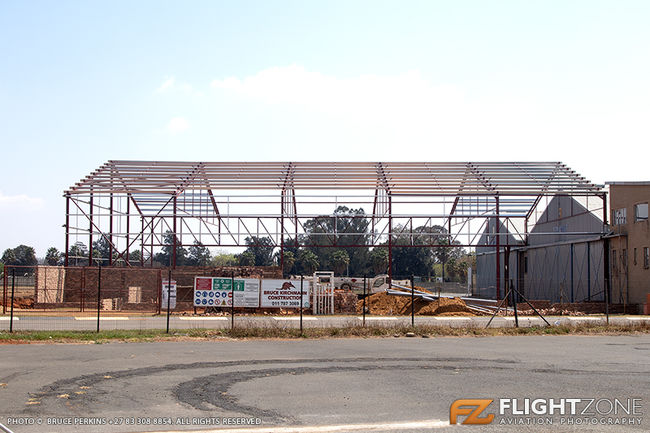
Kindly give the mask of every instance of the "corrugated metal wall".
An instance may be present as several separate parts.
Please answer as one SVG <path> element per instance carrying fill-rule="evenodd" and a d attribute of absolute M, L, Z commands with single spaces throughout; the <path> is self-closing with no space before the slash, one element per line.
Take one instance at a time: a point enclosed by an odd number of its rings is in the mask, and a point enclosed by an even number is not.
<path fill-rule="evenodd" d="M 533 229 L 529 238 L 529 245 L 525 247 L 511 247 L 510 260 L 509 281 L 529 300 L 548 300 L 552 302 L 604 301 L 604 243 L 596 233 L 603 230 L 603 221 L 569 197 L 563 196 L 553 198 Z M 494 298 L 496 294 L 496 255 L 493 247 L 477 248 L 477 283 L 476 296 Z M 504 266 L 505 256 L 501 252 L 501 277 L 505 278 Z M 612 302 L 618 302 L 618 296 L 612 292 Z M 584 235 L 566 235 L 562 233 L 584 233 Z M 487 227 L 485 237 L 491 227 Z M 501 296 L 505 295 L 501 289 Z"/>

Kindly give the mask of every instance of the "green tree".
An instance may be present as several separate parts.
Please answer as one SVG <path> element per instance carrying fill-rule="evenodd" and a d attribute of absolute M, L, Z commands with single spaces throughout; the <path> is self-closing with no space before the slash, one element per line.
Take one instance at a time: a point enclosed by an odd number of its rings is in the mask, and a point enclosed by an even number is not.
<path fill-rule="evenodd" d="M 132 266 L 139 266 L 142 262 L 141 257 L 142 259 L 142 254 L 141 250 L 137 249 L 135 249 L 129 252 L 129 264 Z"/>
<path fill-rule="evenodd" d="M 440 238 L 437 242 L 443 246 L 433 247 L 433 254 L 434 258 L 437 263 L 446 263 L 452 260 L 457 260 L 463 255 L 464 251 L 462 247 L 458 247 L 452 246 L 460 243 L 457 241 L 453 241 L 450 246 L 444 246 L 445 245 L 449 245 L 449 238 Z"/>
<path fill-rule="evenodd" d="M 58 250 L 58 249 L 54 247 L 50 247 L 47 251 L 45 259 L 46 264 L 53 266 L 59 265 L 61 261 L 61 254 Z"/>
<path fill-rule="evenodd" d="M 463 254 L 463 248 L 452 246 L 459 243 L 455 241 L 449 247 L 449 237 L 445 228 L 441 226 L 436 225 L 432 226 L 422 226 L 415 228 L 413 232 L 394 236 L 393 241 L 395 245 L 393 249 L 394 275 L 399 276 L 430 276 L 435 274 L 434 269 L 434 263 L 445 263 L 452 258 L 457 259 Z M 394 227 L 394 232 L 398 233 L 405 231 L 403 225 Z M 429 247 L 425 245 L 441 244 L 437 247 Z"/>
<path fill-rule="evenodd" d="M 475 254 L 466 254 L 457 259 L 452 257 L 447 264 L 446 269 L 449 279 L 459 282 L 463 283 L 467 282 L 468 274 L 468 268 L 471 267 L 476 270 L 476 258 Z"/>
<path fill-rule="evenodd" d="M 211 255 L 209 249 L 196 240 L 193 246 L 189 247 L 189 255 L 187 261 L 187 265 L 194 266 L 208 266 L 211 261 Z"/>
<path fill-rule="evenodd" d="M 38 261 L 36 257 L 34 248 L 26 245 L 21 244 L 15 248 L 5 250 L 1 261 L 6 265 L 11 265 L 27 267 L 31 267 L 37 265 Z M 24 269 L 24 271 L 28 272 L 32 271 L 32 269 Z"/>
<path fill-rule="evenodd" d="M 2 260 L 3 264 L 10 265 L 17 263 L 16 254 L 15 256 L 14 249 L 10 248 L 9 248 L 4 251 L 1 261 Z"/>
<path fill-rule="evenodd" d="M 389 256 L 387 248 L 377 247 L 370 252 L 370 265 L 372 270 L 375 275 L 383 274 L 387 273 L 388 261 Z"/>
<path fill-rule="evenodd" d="M 160 252 L 154 255 L 154 261 L 155 261 L 163 266 L 170 266 L 172 261 L 172 257 L 174 241 L 176 238 L 176 265 L 181 266 L 185 265 L 187 258 L 187 250 L 180 245 L 180 242 L 173 232 L 168 230 L 163 236 L 163 246 Z"/>
<path fill-rule="evenodd" d="M 332 253 L 330 260 L 334 270 L 335 274 L 342 275 L 347 269 L 350 262 L 350 258 L 345 250 L 341 249 L 342 250 L 337 250 Z"/>
<path fill-rule="evenodd" d="M 284 253 L 283 264 L 283 275 L 288 275 L 292 274 L 295 266 L 296 261 L 296 257 L 292 251 L 285 251 Z"/>
<path fill-rule="evenodd" d="M 262 237 L 252 236 L 245 239 L 247 247 L 246 252 L 250 252 L 254 257 L 254 266 L 271 266 L 273 263 L 273 256 L 274 244 L 271 238 L 267 237 Z"/>
<path fill-rule="evenodd" d="M 88 252 L 87 248 L 83 242 L 77 242 L 71 246 L 68 252 L 68 261 L 69 265 L 74 266 L 88 266 Z"/>
<path fill-rule="evenodd" d="M 300 270 L 302 274 L 306 275 L 310 275 L 314 273 L 319 267 L 319 263 L 318 258 L 311 250 L 303 249 L 298 253 L 297 263 Z"/>
<path fill-rule="evenodd" d="M 411 275 L 420 276 L 430 276 L 433 271 L 434 258 L 432 248 L 423 246 L 437 242 L 439 238 L 439 226 L 435 226 L 431 227 L 423 226 L 413 229 L 412 233 L 404 226 L 398 225 L 392 230 L 396 233 L 405 233 L 393 236 L 393 272 L 394 276 L 407 277 Z M 420 248 L 416 245 L 422 245 Z"/>
<path fill-rule="evenodd" d="M 212 266 L 219 267 L 236 266 L 238 262 L 237 257 L 233 254 L 225 252 L 220 252 L 214 255 L 211 262 Z"/>
<path fill-rule="evenodd" d="M 244 251 L 243 253 L 237 256 L 238 261 L 240 266 L 255 266 L 255 255 L 250 251 Z"/>
<path fill-rule="evenodd" d="M 369 271 L 369 247 L 367 247 L 370 238 L 368 233 L 369 221 L 363 209 L 352 209 L 345 206 L 338 206 L 332 215 L 323 215 L 306 221 L 304 225 L 306 234 L 302 236 L 301 243 L 316 255 L 320 264 L 324 268 L 334 268 L 332 258 L 335 251 L 344 250 L 349 258 L 349 270 L 352 275 L 362 275 Z"/>
<path fill-rule="evenodd" d="M 109 265 L 109 259 L 112 253 L 110 244 L 102 235 L 97 241 L 93 242 L 93 265 L 97 265 L 101 262 L 102 265 Z M 115 257 L 117 253 L 113 252 L 113 257 Z"/>

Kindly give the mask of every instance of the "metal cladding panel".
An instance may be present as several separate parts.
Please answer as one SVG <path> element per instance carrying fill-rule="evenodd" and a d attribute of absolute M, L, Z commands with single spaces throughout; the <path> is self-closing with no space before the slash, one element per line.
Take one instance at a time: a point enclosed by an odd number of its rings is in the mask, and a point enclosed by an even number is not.
<path fill-rule="evenodd" d="M 577 235 L 566 235 L 563 233 L 586 233 L 582 237 L 591 236 L 595 233 L 602 233 L 605 231 L 602 219 L 569 196 L 556 196 L 551 200 L 546 208 L 531 231 L 529 237 L 529 245 L 541 245 L 570 240 L 578 240 Z"/>
<path fill-rule="evenodd" d="M 567 244 L 528 249 L 525 253 L 528 261 L 528 271 L 525 275 L 524 282 L 524 293 L 529 299 L 540 300 L 548 300 L 552 302 L 573 302 L 604 301 L 604 283 L 603 250 L 604 245 L 602 241 L 592 241 L 573 244 L 573 253 L 571 244 Z M 612 302 L 618 302 L 614 298 Z"/>

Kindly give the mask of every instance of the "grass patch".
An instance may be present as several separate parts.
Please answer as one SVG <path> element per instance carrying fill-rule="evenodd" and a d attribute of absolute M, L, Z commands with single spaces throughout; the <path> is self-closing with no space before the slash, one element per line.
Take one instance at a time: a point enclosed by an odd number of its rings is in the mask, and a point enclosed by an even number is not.
<path fill-rule="evenodd" d="M 573 326 L 530 327 L 518 328 L 449 327 L 445 326 L 370 326 L 364 327 L 355 324 L 345 327 L 307 328 L 301 333 L 298 328 L 276 326 L 264 327 L 255 327 L 237 326 L 233 329 L 195 329 L 173 330 L 168 334 L 163 330 L 108 330 L 97 333 L 90 331 L 22 331 L 11 333 L 4 331 L 0 332 L 0 342 L 4 344 L 42 342 L 65 343 L 92 343 L 166 341 L 191 340 L 242 339 L 271 339 L 275 338 L 290 339 L 397 337 L 415 336 L 442 337 L 450 336 L 461 337 L 511 336 L 526 335 L 617 335 L 650 333 L 650 325 L 645 324 L 625 325 L 600 325 L 580 324 Z"/>

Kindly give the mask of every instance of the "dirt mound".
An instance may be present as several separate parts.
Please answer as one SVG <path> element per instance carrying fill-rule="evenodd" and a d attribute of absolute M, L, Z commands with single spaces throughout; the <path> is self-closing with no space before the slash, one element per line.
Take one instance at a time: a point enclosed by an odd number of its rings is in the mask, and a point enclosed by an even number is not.
<path fill-rule="evenodd" d="M 477 314 L 468 308 L 463 300 L 459 298 L 441 298 L 438 300 L 430 302 L 416 298 L 413 306 L 416 315 L 432 315 L 455 316 L 475 316 Z M 369 314 L 384 315 L 407 315 L 411 314 L 411 301 L 410 297 L 405 297 L 392 295 L 382 292 L 367 297 L 366 304 Z M 357 313 L 361 315 L 363 307 L 363 300 L 357 301 Z"/>
<path fill-rule="evenodd" d="M 34 300 L 33 298 L 21 297 L 15 297 L 14 300 L 13 304 L 14 308 L 21 309 L 30 309 L 34 308 Z M 10 300 L 8 298 L 7 300 L 7 308 L 9 308 L 11 304 Z M 0 301 L 0 305 L 2 305 L 1 299 Z"/>

